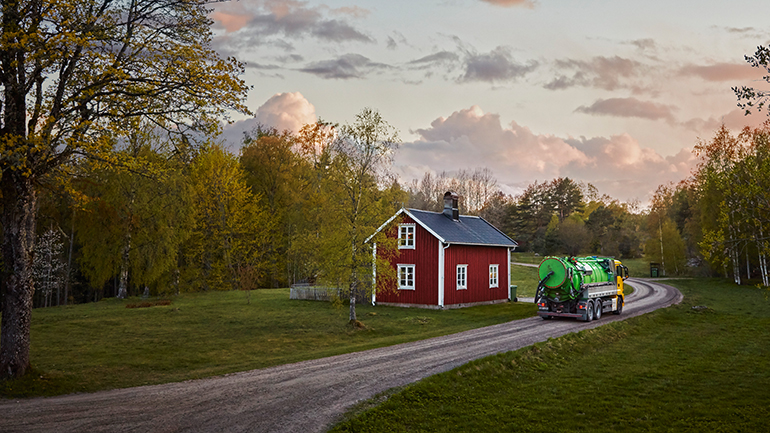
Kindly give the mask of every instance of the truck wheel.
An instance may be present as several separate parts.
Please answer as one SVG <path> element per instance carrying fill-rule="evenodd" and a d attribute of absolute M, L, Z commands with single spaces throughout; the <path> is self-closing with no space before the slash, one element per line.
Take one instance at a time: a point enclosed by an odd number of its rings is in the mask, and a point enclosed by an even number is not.
<path fill-rule="evenodd" d="M 601 300 L 597 300 L 596 303 L 594 314 L 594 316 L 595 320 L 599 320 L 601 317 L 603 312 L 602 311 L 602 304 Z"/>
<path fill-rule="evenodd" d="M 620 298 L 619 296 L 618 301 L 617 308 L 614 312 L 613 310 L 613 314 L 618 315 L 620 315 L 623 309 L 623 298 Z"/>
<path fill-rule="evenodd" d="M 586 305 L 586 313 L 584 317 L 584 322 L 589 322 L 593 320 L 593 314 L 594 316 L 593 309 L 593 302 L 589 301 Z"/>

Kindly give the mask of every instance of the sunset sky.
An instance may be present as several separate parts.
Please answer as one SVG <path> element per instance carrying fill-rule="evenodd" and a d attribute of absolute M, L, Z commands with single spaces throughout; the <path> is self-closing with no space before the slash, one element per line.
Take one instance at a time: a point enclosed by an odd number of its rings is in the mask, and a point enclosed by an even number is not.
<path fill-rule="evenodd" d="M 247 103 L 256 116 L 225 127 L 224 139 L 237 151 L 242 133 L 258 122 L 291 131 L 318 118 L 339 123 L 350 122 L 363 107 L 376 108 L 399 132 L 403 143 L 396 154 L 393 170 L 405 182 L 431 172 L 488 167 L 493 171 L 503 191 L 515 195 L 533 181 L 545 181 L 561 176 L 592 183 L 602 192 L 624 201 L 636 199 L 645 204 L 658 184 L 684 179 L 697 162 L 691 151 L 699 139 L 709 139 L 722 122 L 732 129 L 758 125 L 767 118 L 765 112 L 745 118 L 730 87 L 741 85 L 762 86 L 762 71 L 749 67 L 742 56 L 754 53 L 757 46 L 770 44 L 770 1 L 560 1 L 550 0 L 324 1 L 241 0 L 217 5 L 210 17 L 215 21 L 213 46 L 224 56 L 234 56 L 246 64 L 245 80 L 252 86 Z"/>

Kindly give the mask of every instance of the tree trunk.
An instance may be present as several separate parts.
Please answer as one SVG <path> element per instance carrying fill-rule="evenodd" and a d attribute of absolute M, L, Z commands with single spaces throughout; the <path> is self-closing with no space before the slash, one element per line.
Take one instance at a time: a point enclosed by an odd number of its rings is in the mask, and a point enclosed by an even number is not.
<path fill-rule="evenodd" d="M 350 294 L 349 320 L 351 323 L 357 321 L 356 308 L 356 293 L 358 289 L 357 266 L 357 251 L 355 238 L 356 229 L 354 225 L 353 233 L 354 233 L 352 244 L 352 251 L 351 255 L 352 261 L 352 267 L 349 286 Z"/>
<path fill-rule="evenodd" d="M 759 254 L 760 266 L 762 277 L 762 284 L 766 287 L 770 286 L 770 282 L 768 278 L 768 270 L 766 258 L 766 243 L 764 237 L 764 232 L 763 225 L 760 220 L 759 225 L 759 239 L 757 242 L 757 246 Z"/>
<path fill-rule="evenodd" d="M 71 278 L 72 261 L 73 253 L 74 238 L 75 222 L 75 212 L 73 209 L 72 220 L 72 225 L 70 239 L 69 248 L 67 269 L 66 273 L 64 293 L 64 305 L 66 306 L 68 302 L 69 290 Z"/>
<path fill-rule="evenodd" d="M 8 170 L 2 176 L 1 182 L 3 207 L 2 212 L 3 241 L 2 248 L 3 267 L 0 285 L 2 304 L 2 328 L 0 334 L 0 378 L 11 378 L 22 377 L 29 367 L 30 334 L 32 303 L 34 288 L 32 271 L 35 236 L 36 204 L 36 194 L 31 180 Z"/>
<path fill-rule="evenodd" d="M 129 268 L 129 257 L 131 240 L 131 236 L 129 233 L 126 237 L 126 240 L 122 256 L 120 274 L 120 279 L 118 293 L 117 298 L 122 299 L 127 298 L 127 288 Z"/>
<path fill-rule="evenodd" d="M 662 217 L 659 216 L 659 232 L 660 238 L 661 260 L 661 266 L 663 270 L 663 275 L 667 277 L 665 265 L 664 250 L 663 242 L 662 227 Z"/>
<path fill-rule="evenodd" d="M 357 285 L 356 277 L 352 275 L 350 285 L 350 296 L 349 300 L 350 304 L 349 311 L 349 321 L 354 323 L 357 319 L 356 310 L 356 292 L 358 288 Z"/>

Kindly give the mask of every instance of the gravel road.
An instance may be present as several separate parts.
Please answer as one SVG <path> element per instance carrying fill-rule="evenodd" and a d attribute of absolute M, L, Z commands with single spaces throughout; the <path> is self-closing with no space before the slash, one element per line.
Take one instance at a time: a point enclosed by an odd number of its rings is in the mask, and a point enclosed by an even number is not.
<path fill-rule="evenodd" d="M 628 297 L 622 316 L 604 315 L 601 320 L 586 323 L 569 320 L 542 321 L 538 316 L 437 338 L 377 349 L 201 380 L 55 397 L 17 400 L 0 400 L 0 432 L 318 432 L 324 430 L 352 405 L 393 387 L 405 385 L 434 374 L 446 371 L 480 357 L 518 349 L 554 337 L 645 313 L 680 302 L 683 296 L 675 288 L 649 280 L 629 279 L 636 291 Z"/>

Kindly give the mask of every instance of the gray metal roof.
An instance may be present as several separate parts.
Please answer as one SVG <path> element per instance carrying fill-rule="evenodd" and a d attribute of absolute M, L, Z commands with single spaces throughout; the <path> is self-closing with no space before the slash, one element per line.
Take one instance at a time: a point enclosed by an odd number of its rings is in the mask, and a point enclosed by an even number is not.
<path fill-rule="evenodd" d="M 459 221 L 455 221 L 440 212 L 433 212 L 414 209 L 405 209 L 409 214 L 436 234 L 445 242 L 459 244 L 516 247 L 517 243 L 481 217 L 460 215 Z"/>

